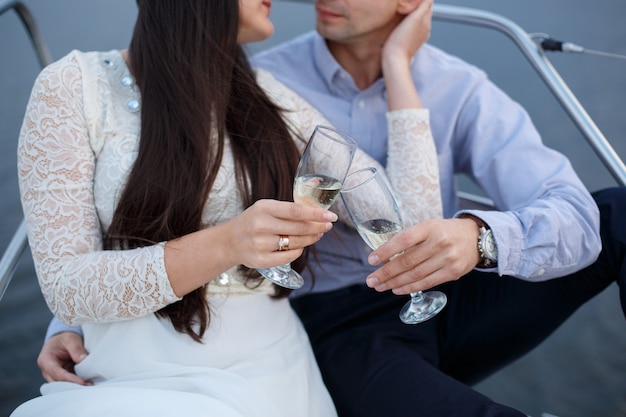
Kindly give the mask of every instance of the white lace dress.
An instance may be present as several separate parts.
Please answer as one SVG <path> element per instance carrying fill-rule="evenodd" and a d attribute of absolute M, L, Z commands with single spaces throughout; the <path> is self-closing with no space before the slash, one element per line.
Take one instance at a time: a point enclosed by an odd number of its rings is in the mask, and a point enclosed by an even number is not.
<path fill-rule="evenodd" d="M 102 235 L 110 223 L 123 185 L 137 154 L 140 123 L 141 100 L 119 51 L 82 53 L 75 51 L 43 70 L 35 83 L 20 136 L 18 159 L 20 188 L 30 244 L 40 285 L 51 311 L 68 324 L 82 324 L 88 356 L 76 369 L 78 375 L 95 383 L 91 388 L 64 382 L 47 383 L 42 388 L 42 395 L 20 406 L 11 416 L 166 416 L 327 417 L 337 415 L 323 383 L 304 330 L 286 299 L 274 300 L 268 296 L 274 290 L 267 280 L 254 290 L 244 286 L 236 268 L 224 272 L 207 285 L 212 320 L 201 344 L 174 330 L 169 321 L 158 318 L 152 313 L 178 300 L 170 285 L 164 264 L 163 244 L 125 251 L 103 251 Z M 441 216 L 437 166 L 426 110 L 408 110 L 390 113 L 390 166 L 410 163 L 424 185 L 414 217 L 421 219 Z M 216 181 L 203 213 L 203 223 L 208 227 L 228 221 L 244 209 L 233 180 L 234 166 L 228 146 Z M 315 125 L 328 123 L 305 102 L 266 73 L 258 73 L 258 81 L 281 106 L 291 110 L 286 116 L 303 138 L 308 138 Z M 397 186 L 415 200 L 411 177 L 403 175 Z M 354 169 L 377 163 L 360 151 L 354 161 Z"/>

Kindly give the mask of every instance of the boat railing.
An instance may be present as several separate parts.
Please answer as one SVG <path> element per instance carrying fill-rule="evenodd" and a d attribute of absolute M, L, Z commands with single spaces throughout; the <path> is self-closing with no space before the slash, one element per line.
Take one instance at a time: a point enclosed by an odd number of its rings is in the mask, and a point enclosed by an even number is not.
<path fill-rule="evenodd" d="M 496 30 L 508 36 L 519 48 L 525 57 L 545 83 L 594 151 L 619 185 L 626 185 L 626 166 L 565 82 L 546 56 L 540 43 L 535 42 L 532 36 L 513 21 L 500 15 L 486 11 L 465 7 L 436 4 L 433 10 L 433 19 L 443 21 L 477 26 Z"/>
<path fill-rule="evenodd" d="M 513 41 L 553 94 L 594 151 L 619 185 L 626 185 L 626 167 L 613 148 L 546 56 L 541 46 L 524 30 L 517 24 L 509 19 L 497 14 L 477 9 L 440 4 L 435 4 L 433 11 L 433 19 L 436 20 L 493 29 L 506 35 Z M 0 15 L 9 10 L 15 10 L 26 28 L 36 54 L 42 67 L 50 63 L 51 59 L 45 42 L 33 17 L 27 7 L 21 1 L 12 1 L 0 0 Z M 0 261 L 0 301 L 12 277 L 18 263 L 26 247 L 27 239 L 25 226 L 22 220 Z M 460 191 L 458 197 L 461 205 L 479 208 L 489 208 L 493 207 L 490 199 L 471 193 Z M 291 1 L 310 2 L 310 0 L 293 0 Z"/>
<path fill-rule="evenodd" d="M 36 21 L 28 8 L 21 1 L 9 0 L 0 0 L 0 16 L 9 11 L 14 11 L 17 15 L 23 24 L 30 40 L 39 63 L 42 68 L 51 63 L 52 59 L 48 47 Z M 20 259 L 27 245 L 27 236 L 23 218 L 9 243 L 0 260 L 0 300 L 1 300 L 14 274 Z"/>
<path fill-rule="evenodd" d="M 28 34 L 35 53 L 42 68 L 51 63 L 52 59 L 48 47 L 36 21 L 30 11 L 21 1 L 11 0 L 0 0 L 0 16 L 11 10 L 15 12 L 22 22 Z"/>

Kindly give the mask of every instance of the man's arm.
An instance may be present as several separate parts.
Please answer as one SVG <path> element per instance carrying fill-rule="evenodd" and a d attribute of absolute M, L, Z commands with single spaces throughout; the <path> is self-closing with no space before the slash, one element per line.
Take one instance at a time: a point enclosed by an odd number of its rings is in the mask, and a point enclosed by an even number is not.
<path fill-rule="evenodd" d="M 82 330 L 81 326 L 71 326 L 67 325 L 60 320 L 55 317 L 53 317 L 49 324 L 45 337 L 44 341 L 48 341 L 52 337 L 59 333 L 64 332 L 72 332 L 78 334 L 82 339 Z"/>
<path fill-rule="evenodd" d="M 456 129 L 464 139 L 458 145 L 456 163 L 490 194 L 501 211 L 469 212 L 492 229 L 497 242 L 501 241 L 502 261 L 496 272 L 532 281 L 539 281 L 565 275 L 586 266 L 595 260 L 600 249 L 597 207 L 565 157 L 543 146 L 538 135 L 524 111 L 487 82 L 476 84 L 464 104 L 460 119 L 455 123 Z M 476 267 L 480 257 L 477 242 L 480 231 L 478 225 L 470 219 L 453 218 L 423 222 L 398 235 L 371 255 L 369 260 L 372 265 L 384 265 L 368 277 L 367 284 L 379 291 L 393 290 L 397 295 L 428 289 L 444 282 L 458 279 Z M 402 23 L 388 39 L 385 49 L 402 45 Z M 392 262 L 388 261 L 401 252 Z M 500 107 L 500 102 L 509 105 Z"/>

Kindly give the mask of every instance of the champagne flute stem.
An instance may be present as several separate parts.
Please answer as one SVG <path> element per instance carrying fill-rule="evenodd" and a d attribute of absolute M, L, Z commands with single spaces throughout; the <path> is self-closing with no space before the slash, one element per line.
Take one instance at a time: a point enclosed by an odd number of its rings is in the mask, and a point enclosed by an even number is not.
<path fill-rule="evenodd" d="M 422 291 L 417 291 L 419 292 L 414 292 L 410 293 L 412 303 L 417 303 L 421 302 L 424 298 L 424 295 Z"/>

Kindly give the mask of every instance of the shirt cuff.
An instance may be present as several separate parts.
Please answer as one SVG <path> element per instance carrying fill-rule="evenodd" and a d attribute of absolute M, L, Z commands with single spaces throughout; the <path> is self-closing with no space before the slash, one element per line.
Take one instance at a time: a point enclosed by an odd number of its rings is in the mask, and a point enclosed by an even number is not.
<path fill-rule="evenodd" d="M 53 317 L 47 329 L 45 337 L 44 342 L 46 342 L 53 336 L 60 333 L 65 332 L 72 332 L 77 334 L 83 337 L 81 326 L 70 326 L 65 324 L 60 320 L 55 317 Z"/>

